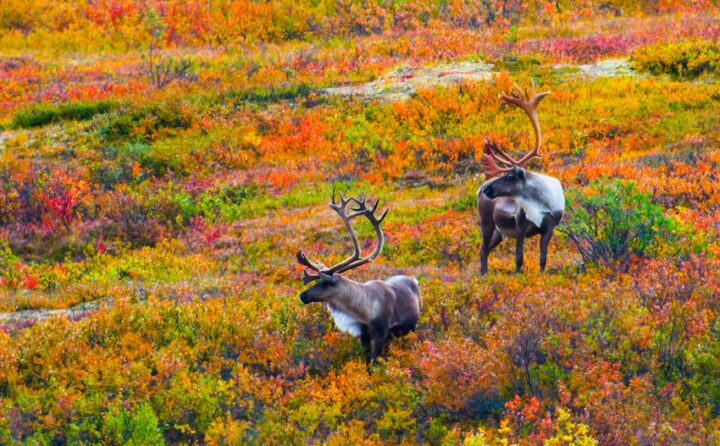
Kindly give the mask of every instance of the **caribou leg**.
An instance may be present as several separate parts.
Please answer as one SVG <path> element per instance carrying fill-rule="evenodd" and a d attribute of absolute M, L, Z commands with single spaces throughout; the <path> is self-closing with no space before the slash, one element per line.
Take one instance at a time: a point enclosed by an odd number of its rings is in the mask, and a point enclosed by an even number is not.
<path fill-rule="evenodd" d="M 487 274 L 488 266 L 487 268 L 488 257 L 489 253 L 502 241 L 502 234 L 493 227 L 495 226 L 490 226 L 488 227 L 482 227 L 481 229 L 483 241 L 480 254 L 481 268 L 481 276 Z"/>
<path fill-rule="evenodd" d="M 529 224 L 525 217 L 524 212 L 522 209 L 516 217 L 517 236 L 516 241 L 516 269 L 515 273 L 519 273 L 521 272 L 524 260 L 524 241 L 527 235 L 528 229 Z"/>
<path fill-rule="evenodd" d="M 382 355 L 386 340 L 389 334 L 387 328 L 389 324 L 389 320 L 376 319 L 370 322 L 368 332 L 372 339 L 373 344 L 372 355 L 372 363 L 377 364 L 378 357 Z"/>
<path fill-rule="evenodd" d="M 374 336 L 374 346 L 372 354 L 372 360 L 373 364 L 377 364 L 378 357 L 382 354 L 383 349 L 385 342 L 386 334 L 381 334 Z"/>
<path fill-rule="evenodd" d="M 525 236 L 522 231 L 518 236 L 516 240 L 516 273 L 520 273 L 522 269 L 524 253 L 524 240 Z"/>
<path fill-rule="evenodd" d="M 360 340 L 364 348 L 366 360 L 366 365 L 370 365 L 372 357 L 371 337 L 367 329 L 364 329 L 361 335 Z"/>
<path fill-rule="evenodd" d="M 541 234 L 540 243 L 540 271 L 543 272 L 545 271 L 547 258 L 547 254 L 549 243 L 552 237 L 554 229 L 554 225 L 546 220 L 550 217 L 546 217 L 545 226 L 544 230 Z"/>

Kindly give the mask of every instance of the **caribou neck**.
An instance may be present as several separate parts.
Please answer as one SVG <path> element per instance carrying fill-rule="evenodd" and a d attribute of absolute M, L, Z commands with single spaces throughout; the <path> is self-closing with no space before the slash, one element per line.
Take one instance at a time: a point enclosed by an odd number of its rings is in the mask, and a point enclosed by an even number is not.
<path fill-rule="evenodd" d="M 336 289 L 333 293 L 326 301 L 331 310 L 343 313 L 362 321 L 367 320 L 369 316 L 369 297 L 365 287 L 360 283 L 338 275 L 340 282 L 336 285 Z"/>

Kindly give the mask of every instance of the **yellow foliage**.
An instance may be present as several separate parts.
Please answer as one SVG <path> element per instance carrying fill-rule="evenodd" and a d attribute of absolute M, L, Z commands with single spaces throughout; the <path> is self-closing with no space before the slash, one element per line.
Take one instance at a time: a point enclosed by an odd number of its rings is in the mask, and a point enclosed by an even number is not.
<path fill-rule="evenodd" d="M 559 407 L 556 414 L 557 418 L 555 421 L 555 435 L 544 442 L 544 446 L 559 446 L 563 445 L 582 446 L 595 446 L 599 443 L 589 433 L 589 429 L 587 425 L 580 423 L 573 423 L 570 414 L 565 410 Z"/>

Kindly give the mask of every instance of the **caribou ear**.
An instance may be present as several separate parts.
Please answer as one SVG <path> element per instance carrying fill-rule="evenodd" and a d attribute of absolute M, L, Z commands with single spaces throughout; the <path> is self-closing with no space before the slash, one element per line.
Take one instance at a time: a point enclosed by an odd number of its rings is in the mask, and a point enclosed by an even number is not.
<path fill-rule="evenodd" d="M 525 171 L 521 168 L 516 166 L 513 168 L 513 172 L 518 178 L 523 179 L 525 175 Z"/>
<path fill-rule="evenodd" d="M 332 284 L 337 282 L 338 281 L 338 277 L 330 274 L 322 273 L 324 272 L 319 272 L 319 275 L 322 282 L 330 283 Z"/>

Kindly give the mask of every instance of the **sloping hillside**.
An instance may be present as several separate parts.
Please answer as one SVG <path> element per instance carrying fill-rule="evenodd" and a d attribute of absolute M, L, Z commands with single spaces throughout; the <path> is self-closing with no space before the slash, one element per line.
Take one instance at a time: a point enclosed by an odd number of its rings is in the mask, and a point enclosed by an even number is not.
<path fill-rule="evenodd" d="M 720 259 L 720 15 L 705 4 L 668 2 L 490 2 L 264 2 L 56 1 L 35 15 L 40 1 L 0 2 L 0 342 L 0 444 L 331 444 L 536 445 L 715 444 L 720 441 Z M 352 246 L 339 218 L 327 205 L 334 192 L 378 198 L 390 211 L 382 226 L 388 241 L 378 260 L 346 274 L 359 282 L 404 273 L 418 278 L 423 299 L 418 331 L 392 343 L 380 363 L 367 370 L 360 341 L 338 331 L 325 307 L 300 303 L 302 267 L 295 260 L 299 247 L 328 265 L 346 258 Z M 480 276 L 476 191 L 486 179 L 481 158 L 487 138 L 519 156 L 534 144 L 532 128 L 525 114 L 502 103 L 499 94 L 532 83 L 553 93 L 537 108 L 543 135 L 542 157 L 529 167 L 560 179 L 567 199 L 566 213 L 551 242 L 547 272 L 539 273 L 538 237 L 526 241 L 523 273 L 515 274 L 515 242 L 505 240 L 490 256 L 488 276 Z M 368 222 L 357 222 L 362 249 L 372 250 L 374 233 Z"/>

